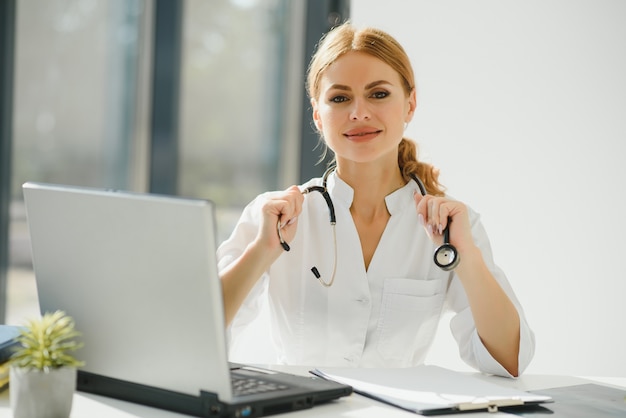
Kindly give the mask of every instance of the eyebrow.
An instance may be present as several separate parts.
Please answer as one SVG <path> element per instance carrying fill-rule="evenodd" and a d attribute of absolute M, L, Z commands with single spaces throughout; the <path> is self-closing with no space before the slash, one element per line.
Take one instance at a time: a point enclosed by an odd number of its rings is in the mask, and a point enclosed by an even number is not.
<path fill-rule="evenodd" d="M 391 85 L 391 83 L 385 80 L 378 80 L 367 84 L 365 87 L 366 90 L 376 87 L 383 84 L 387 84 Z M 351 89 L 349 86 L 340 84 L 334 84 L 330 86 L 330 89 L 335 89 L 339 90 L 350 91 Z"/>

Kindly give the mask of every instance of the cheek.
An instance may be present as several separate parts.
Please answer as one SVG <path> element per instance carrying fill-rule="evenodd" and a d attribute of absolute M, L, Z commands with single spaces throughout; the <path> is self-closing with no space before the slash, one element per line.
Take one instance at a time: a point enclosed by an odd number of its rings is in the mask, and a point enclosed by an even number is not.
<path fill-rule="evenodd" d="M 340 116 L 336 110 L 332 110 L 328 108 L 321 108 L 318 113 L 318 117 L 315 122 L 316 126 L 320 132 L 325 133 L 330 133 L 334 131 L 337 126 Z"/>
<path fill-rule="evenodd" d="M 405 124 L 409 122 L 412 118 L 408 116 L 408 110 L 402 105 L 396 106 L 387 112 L 387 119 L 389 124 L 396 126 L 400 129 L 404 131 Z"/>

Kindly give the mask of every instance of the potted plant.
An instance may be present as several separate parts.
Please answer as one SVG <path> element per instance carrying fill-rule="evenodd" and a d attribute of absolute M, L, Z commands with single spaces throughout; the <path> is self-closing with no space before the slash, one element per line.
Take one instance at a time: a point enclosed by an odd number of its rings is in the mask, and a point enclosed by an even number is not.
<path fill-rule="evenodd" d="M 20 344 L 10 359 L 10 403 L 15 418 L 30 417 L 69 417 L 74 393 L 76 388 L 77 368 L 84 364 L 69 354 L 83 345 L 74 339 L 81 334 L 75 330 L 74 320 L 63 311 L 57 311 L 53 313 L 45 313 L 40 319 L 29 320 L 17 338 Z"/>

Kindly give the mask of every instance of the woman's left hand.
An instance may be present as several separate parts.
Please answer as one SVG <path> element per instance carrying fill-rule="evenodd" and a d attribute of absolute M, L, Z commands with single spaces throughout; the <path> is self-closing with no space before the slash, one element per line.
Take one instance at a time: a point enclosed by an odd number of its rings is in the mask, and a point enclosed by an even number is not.
<path fill-rule="evenodd" d="M 449 236 L 450 242 L 457 250 L 461 254 L 470 248 L 475 246 L 471 233 L 471 229 L 468 212 L 466 205 L 459 201 L 451 200 L 447 198 L 429 195 L 424 196 L 416 192 L 414 196 L 417 211 L 420 222 L 423 226 L 430 237 L 437 246 L 443 244 L 443 233 L 449 222 Z"/>

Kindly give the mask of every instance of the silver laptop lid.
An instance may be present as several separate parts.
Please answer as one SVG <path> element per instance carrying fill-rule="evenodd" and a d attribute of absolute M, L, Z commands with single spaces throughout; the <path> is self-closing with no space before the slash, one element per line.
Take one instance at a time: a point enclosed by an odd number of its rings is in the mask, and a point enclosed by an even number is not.
<path fill-rule="evenodd" d="M 223 306 L 215 256 L 215 227 L 213 206 L 209 201 L 35 183 L 26 183 L 23 187 L 27 211 L 40 308 L 42 313 L 62 309 L 74 318 L 85 345 L 75 354 L 86 363 L 84 371 L 197 396 L 201 389 L 217 393 L 222 401 L 229 402 L 232 397 L 224 331 Z"/>

